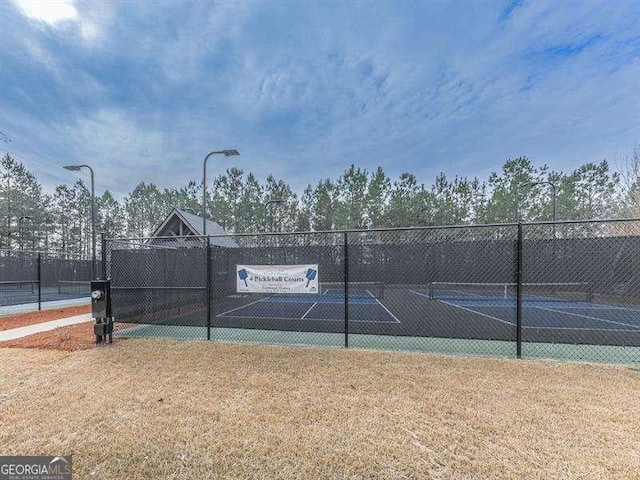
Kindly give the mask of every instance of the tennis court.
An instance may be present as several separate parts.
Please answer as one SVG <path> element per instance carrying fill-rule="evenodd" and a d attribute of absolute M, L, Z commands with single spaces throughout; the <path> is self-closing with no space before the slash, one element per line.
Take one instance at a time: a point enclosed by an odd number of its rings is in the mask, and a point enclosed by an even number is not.
<path fill-rule="evenodd" d="M 90 292 L 90 281 L 59 281 L 51 285 L 46 285 L 39 286 L 38 280 L 32 281 L 0 281 L 0 305 L 5 307 L 14 306 L 36 304 L 36 308 L 39 299 L 41 303 L 69 300 L 77 298 L 89 298 Z"/>
<path fill-rule="evenodd" d="M 522 284 L 523 314 L 522 328 L 537 331 L 551 330 L 558 331 L 571 331 L 584 340 L 592 331 L 591 336 L 600 339 L 605 332 L 610 336 L 640 333 L 640 309 L 598 303 L 592 297 L 590 285 L 586 283 L 568 283 L 528 284 Z M 439 302 L 484 317 L 486 320 L 516 326 L 513 313 L 517 284 L 513 283 L 477 284 L 469 283 L 435 282 L 428 290 L 410 290 L 413 294 Z"/>
<path fill-rule="evenodd" d="M 12 313 L 64 305 L 75 304 L 79 300 L 87 301 L 90 295 L 90 282 L 93 273 L 91 261 L 79 258 L 74 258 L 53 252 L 48 253 L 23 250 L 16 251 L 0 249 L 0 313 L 6 312 Z"/>
<path fill-rule="evenodd" d="M 112 283 L 114 319 L 135 335 L 169 335 L 186 338 L 422 350 L 468 354 L 500 354 L 550 358 L 585 358 L 609 361 L 640 361 L 640 234 L 640 222 L 630 221 L 594 221 L 519 225 L 511 224 L 340 232 L 304 232 L 273 236 L 254 234 L 228 236 L 223 246 L 210 241 L 182 248 L 175 238 L 114 239 L 109 242 L 106 268 Z M 256 283 L 261 271 L 287 271 L 300 267 L 300 285 L 319 284 L 308 291 L 262 290 Z M 254 286 L 247 290 L 247 281 L 254 281 Z"/>
<path fill-rule="evenodd" d="M 336 284 L 323 286 L 322 293 L 313 295 L 303 294 L 276 295 L 261 298 L 246 304 L 217 314 L 215 318 L 244 318 L 311 321 L 320 322 L 344 322 L 345 310 L 345 289 Z M 383 296 L 383 285 L 374 283 L 362 284 L 355 283 L 349 286 L 347 297 L 348 308 L 354 317 L 352 321 L 368 323 L 401 323 L 380 300 Z"/>
<path fill-rule="evenodd" d="M 319 294 L 231 295 L 213 298 L 211 306 L 211 328 L 252 329 L 250 330 L 343 334 L 347 329 L 350 334 L 356 334 L 399 337 L 429 337 L 447 339 L 491 340 L 513 342 L 516 336 L 517 308 L 514 293 L 515 284 L 446 284 L 437 282 L 427 285 L 384 285 L 378 282 L 350 284 L 346 303 L 344 285 L 324 284 Z M 594 345 L 640 346 L 640 309 L 586 301 L 590 294 L 583 285 L 555 284 L 524 284 L 522 325 L 522 341 Z M 128 316 L 133 322 L 169 326 L 207 326 L 205 289 L 193 289 L 189 296 L 182 296 L 184 303 L 178 307 L 175 299 L 167 300 L 166 291 L 159 292 L 166 302 L 166 308 L 154 310 L 153 319 L 146 315 L 137 322 L 135 317 Z M 130 305 L 138 301 L 141 291 L 137 289 L 137 295 L 129 300 Z M 116 301 L 116 310 L 124 310 Z"/>

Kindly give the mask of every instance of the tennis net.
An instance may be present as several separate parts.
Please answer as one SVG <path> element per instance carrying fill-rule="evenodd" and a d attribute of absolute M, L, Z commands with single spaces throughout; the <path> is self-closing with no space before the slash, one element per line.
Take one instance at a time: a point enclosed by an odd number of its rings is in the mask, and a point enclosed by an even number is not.
<path fill-rule="evenodd" d="M 91 294 L 90 289 L 90 281 L 68 281 L 60 280 L 57 284 L 57 289 L 59 294 L 66 294 L 73 295 L 86 294 L 87 298 Z"/>
<path fill-rule="evenodd" d="M 476 283 L 454 282 L 432 282 L 429 286 L 429 298 L 440 300 L 483 300 L 510 299 L 515 301 L 517 297 L 517 283 Z M 589 283 L 577 282 L 573 283 L 522 283 L 522 300 L 535 301 L 576 302 L 591 302 L 591 287 Z"/>
<path fill-rule="evenodd" d="M 360 297 L 367 298 L 375 298 L 380 299 L 384 298 L 384 282 L 350 282 L 348 284 L 348 296 L 351 298 L 356 298 Z M 320 282 L 320 294 L 337 294 L 344 295 L 344 282 Z"/>
<path fill-rule="evenodd" d="M 13 292 L 34 293 L 36 292 L 38 283 L 37 281 L 0 281 L 0 291 L 7 292 Z"/>

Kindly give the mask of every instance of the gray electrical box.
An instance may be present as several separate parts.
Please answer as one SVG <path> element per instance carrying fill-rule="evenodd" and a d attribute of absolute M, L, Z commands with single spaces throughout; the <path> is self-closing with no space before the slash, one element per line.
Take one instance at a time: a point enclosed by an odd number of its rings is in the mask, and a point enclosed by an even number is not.
<path fill-rule="evenodd" d="M 91 292 L 92 314 L 93 318 L 100 319 L 109 319 L 111 316 L 110 280 L 95 280 L 91 282 Z"/>

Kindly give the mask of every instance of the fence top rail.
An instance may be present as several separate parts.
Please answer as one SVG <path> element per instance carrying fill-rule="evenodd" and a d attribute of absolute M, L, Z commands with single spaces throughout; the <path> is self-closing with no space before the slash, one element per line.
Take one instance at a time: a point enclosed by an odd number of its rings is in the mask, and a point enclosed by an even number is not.
<path fill-rule="evenodd" d="M 274 232 L 233 233 L 212 235 L 169 236 L 145 237 L 114 237 L 106 238 L 107 241 L 131 241 L 166 240 L 189 239 L 206 241 L 207 238 L 259 237 L 275 236 L 308 235 L 360 233 L 391 232 L 437 230 L 462 229 L 504 228 L 522 226 L 564 225 L 579 224 L 596 224 L 630 222 L 640 222 L 640 218 L 618 218 L 612 219 L 603 219 L 569 220 L 554 221 L 513 222 L 503 223 L 471 224 L 444 225 L 401 227 L 386 227 L 366 229 L 354 229 L 332 230 Z"/>
<path fill-rule="evenodd" d="M 517 227 L 518 223 L 496 223 L 494 224 L 454 225 L 436 226 L 400 227 L 394 227 L 363 229 L 329 230 L 307 231 L 272 232 L 234 233 L 211 235 L 204 236 L 200 235 L 180 236 L 135 237 L 115 237 L 105 239 L 108 241 L 140 241 L 157 240 L 196 239 L 206 240 L 206 238 L 253 237 L 304 235 L 340 234 L 349 233 L 363 233 L 395 231 L 411 231 L 434 230 L 461 229 L 475 229 L 505 227 Z"/>
<path fill-rule="evenodd" d="M 37 255 L 39 254 L 62 259 L 80 260 L 91 261 L 91 258 L 76 254 L 51 251 L 39 250 L 16 250 L 1 248 L 0 250 L 0 254 L 6 254 L 4 253 L 13 254 Z"/>
<path fill-rule="evenodd" d="M 560 225 L 583 224 L 596 224 L 611 223 L 640 222 L 640 218 L 616 218 L 614 219 L 610 218 L 608 219 L 599 219 L 577 220 L 568 220 L 554 221 L 556 222 L 550 220 L 546 221 L 542 221 L 522 222 L 521 225 L 524 226 L 549 225 Z"/>

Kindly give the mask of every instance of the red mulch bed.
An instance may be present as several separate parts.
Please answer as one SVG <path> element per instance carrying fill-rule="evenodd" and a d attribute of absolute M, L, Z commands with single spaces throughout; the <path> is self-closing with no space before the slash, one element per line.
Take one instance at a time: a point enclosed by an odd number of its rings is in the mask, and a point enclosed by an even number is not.
<path fill-rule="evenodd" d="M 91 304 L 85 305 L 47 310 L 23 313 L 4 316 L 0 317 L 0 331 L 44 322 L 83 314 L 91 312 Z"/>

